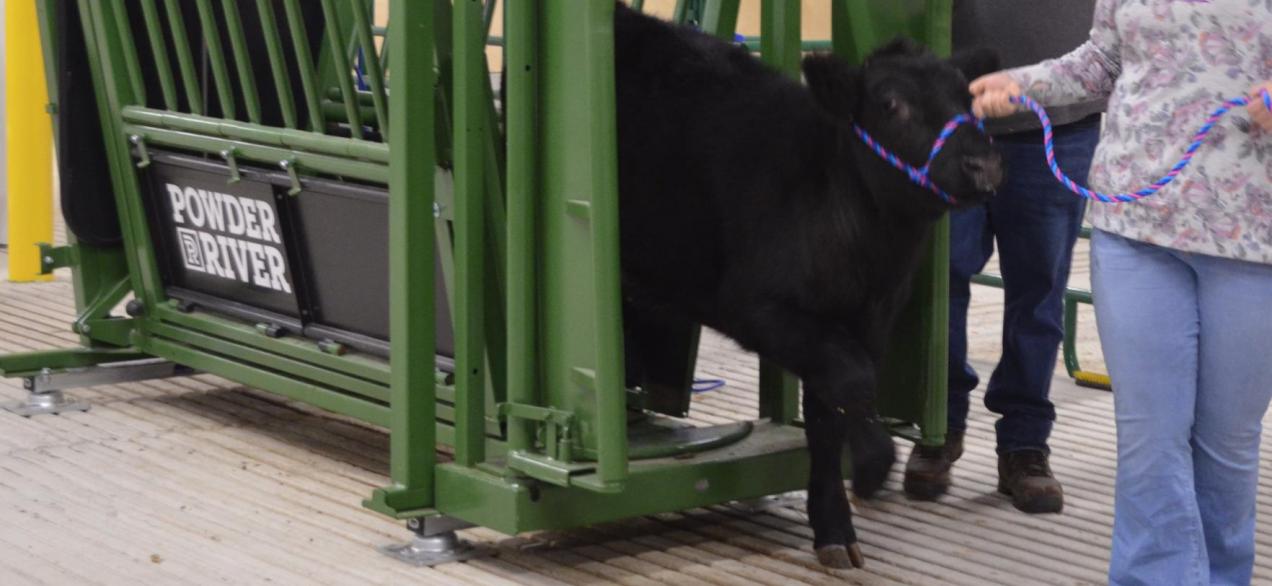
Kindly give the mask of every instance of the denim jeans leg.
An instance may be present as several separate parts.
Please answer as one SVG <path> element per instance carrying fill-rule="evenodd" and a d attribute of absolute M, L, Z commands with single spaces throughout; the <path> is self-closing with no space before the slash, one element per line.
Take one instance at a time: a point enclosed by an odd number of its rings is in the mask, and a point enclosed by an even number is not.
<path fill-rule="evenodd" d="M 951 212 L 949 342 L 948 429 L 952 432 L 965 432 L 969 406 L 969 394 L 980 384 L 977 374 L 967 361 L 967 314 L 970 301 L 970 278 L 982 270 L 993 251 L 993 243 L 986 206 L 972 208 Z"/>
<path fill-rule="evenodd" d="M 1118 454 L 1115 496 L 1115 513 L 1109 582 L 1114 585 L 1209 584 L 1207 552 L 1195 485 L 1191 438 L 1197 399 L 1199 327 L 1197 273 L 1173 251 L 1097 231 L 1092 238 L 1092 285 L 1101 345 L 1113 384 Z"/>
<path fill-rule="evenodd" d="M 1200 367 L 1192 448 L 1197 496 L 1208 554 L 1211 584 L 1242 585 L 1250 583 L 1255 555 L 1255 531 L 1261 424 L 1272 397 L 1272 363 L 1266 351 L 1272 344 L 1272 317 L 1268 302 L 1272 286 L 1272 266 L 1190 254 L 1191 263 L 1198 274 L 1200 317 Z"/>
<path fill-rule="evenodd" d="M 1055 415 L 1049 394 L 1062 334 L 1063 299 L 1069 276 L 1073 248 L 1080 230 L 1086 202 L 1058 184 L 1045 164 L 1045 154 L 1040 142 L 1028 137 L 998 141 L 1009 170 L 1009 179 L 990 204 L 990 214 L 998 246 L 999 262 L 1005 286 L 1001 358 L 988 383 L 985 398 L 986 408 L 1001 416 L 996 424 L 998 452 L 1003 453 L 1023 449 L 1046 449 Z M 1056 129 L 1055 149 L 1066 173 L 1084 182 L 1099 135 L 1098 125 L 1089 121 Z"/>

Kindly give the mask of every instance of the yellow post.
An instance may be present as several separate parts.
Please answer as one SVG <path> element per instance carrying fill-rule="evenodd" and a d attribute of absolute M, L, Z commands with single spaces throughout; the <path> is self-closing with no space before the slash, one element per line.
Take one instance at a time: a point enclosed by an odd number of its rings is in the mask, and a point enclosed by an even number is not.
<path fill-rule="evenodd" d="M 51 121 L 46 109 L 48 101 L 35 0 L 9 0 L 5 3 L 5 129 L 7 176 L 9 279 L 17 282 L 47 280 L 52 277 L 40 274 L 39 242 L 53 242 L 52 139 Z"/>

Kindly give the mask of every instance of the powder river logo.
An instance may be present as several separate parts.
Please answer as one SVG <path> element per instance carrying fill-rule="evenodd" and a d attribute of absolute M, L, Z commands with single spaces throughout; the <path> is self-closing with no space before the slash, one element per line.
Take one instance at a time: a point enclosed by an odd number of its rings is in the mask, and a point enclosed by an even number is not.
<path fill-rule="evenodd" d="M 292 293 L 281 244 L 275 209 L 265 201 L 166 183 L 173 221 L 185 269 L 284 293 Z"/>

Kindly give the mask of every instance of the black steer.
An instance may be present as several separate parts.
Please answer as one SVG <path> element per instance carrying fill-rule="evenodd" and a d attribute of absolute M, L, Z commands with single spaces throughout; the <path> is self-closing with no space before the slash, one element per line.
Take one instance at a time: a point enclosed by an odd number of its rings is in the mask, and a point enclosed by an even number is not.
<path fill-rule="evenodd" d="M 743 49 L 692 30 L 647 17 L 619 5 L 615 21 L 622 278 L 630 360 L 636 382 L 656 383 L 640 372 L 641 348 L 656 347 L 669 325 L 696 322 L 710 326 L 797 375 L 804 383 L 803 409 L 811 466 L 807 506 L 819 560 L 832 568 L 862 565 L 842 478 L 841 449 L 846 440 L 853 456 L 854 493 L 867 498 L 880 488 L 895 458 L 893 443 L 875 413 L 876 374 L 893 320 L 910 292 L 911 280 L 933 224 L 951 206 L 878 158 L 852 132 L 856 122 L 905 160 L 921 167 L 941 128 L 954 116 L 969 110 L 968 78 L 995 68 L 993 55 L 974 54 L 950 63 L 901 40 L 875 52 L 861 68 L 831 56 L 809 56 L 802 61 L 807 87 L 767 67 Z M 985 201 L 1002 179 L 1000 159 L 985 136 L 969 125 L 958 128 L 932 166 L 931 177 L 963 206 Z"/>

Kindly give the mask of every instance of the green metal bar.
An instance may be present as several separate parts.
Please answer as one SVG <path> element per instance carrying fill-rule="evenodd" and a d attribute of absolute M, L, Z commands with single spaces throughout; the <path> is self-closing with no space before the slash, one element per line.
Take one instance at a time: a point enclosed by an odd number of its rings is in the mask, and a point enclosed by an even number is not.
<path fill-rule="evenodd" d="M 585 90 L 590 98 L 590 108 L 585 113 L 591 133 L 587 138 L 591 146 L 590 203 L 593 285 L 595 289 L 596 364 L 595 379 L 596 387 L 598 479 L 602 484 L 613 485 L 623 483 L 628 475 L 628 456 L 626 408 L 627 393 L 624 378 L 619 267 L 616 119 L 615 115 L 614 50 L 612 27 L 614 3 L 589 3 L 583 14 L 578 33 L 590 47 L 585 64 Z M 565 0 L 550 0 L 550 5 Z M 580 9 L 570 1 L 572 10 Z"/>
<path fill-rule="evenodd" d="M 148 333 L 166 338 L 255 366 L 268 366 L 270 370 L 286 374 L 299 380 L 316 381 L 348 393 L 359 395 L 378 402 L 387 403 L 389 393 L 386 387 L 362 379 L 333 372 L 301 361 L 268 354 L 268 361 L 261 361 L 266 355 L 258 350 L 230 341 L 160 323 L 152 323 L 147 326 Z"/>
<path fill-rule="evenodd" d="M 801 52 L 801 7 L 799 2 L 787 2 L 779 0 L 763 0 L 761 7 L 761 56 L 764 62 L 790 76 L 798 77 Z M 794 421 L 799 414 L 799 380 L 771 361 L 761 358 L 759 400 L 760 416 L 770 418 L 775 422 L 788 423 Z"/>
<path fill-rule="evenodd" d="M 538 125 L 539 42 L 536 16 L 540 7 L 539 0 L 520 0 L 506 5 L 505 32 L 509 41 L 506 56 L 507 101 L 504 105 L 508 155 L 507 200 L 508 221 L 507 228 L 507 396 L 509 402 L 525 405 L 539 405 L 541 400 L 537 393 L 539 376 L 537 356 L 537 282 L 536 252 L 539 248 L 536 233 L 536 214 L 538 191 L 536 132 Z M 508 448 L 511 453 L 532 449 L 534 426 L 532 421 L 510 418 L 508 424 Z"/>
<path fill-rule="evenodd" d="M 703 30 L 719 38 L 732 42 L 735 36 L 741 0 L 708 0 L 705 7 L 705 14 L 703 18 Z"/>
<path fill-rule="evenodd" d="M 493 24 L 495 11 L 498 4 L 498 0 L 485 0 L 482 18 L 483 24 L 483 46 L 488 39 L 489 39 Z"/>
<path fill-rule="evenodd" d="M 485 291 L 485 194 L 483 181 L 485 177 L 483 143 L 486 131 L 485 85 L 484 35 L 480 0 L 458 0 L 453 9 L 454 61 L 454 100 L 453 148 L 455 213 L 454 230 L 457 285 L 455 291 L 456 395 L 456 431 L 455 460 L 458 465 L 472 466 L 484 460 L 484 397 L 487 375 L 484 301 Z"/>
<path fill-rule="evenodd" d="M 238 8 L 238 0 L 221 0 L 227 24 L 227 30 L 237 70 L 239 83 L 243 96 L 249 122 L 259 124 L 262 120 L 261 108 L 252 63 L 252 58 L 247 48 L 240 12 Z"/>
<path fill-rule="evenodd" d="M 390 159 L 389 146 L 383 143 L 317 134 L 312 132 L 289 129 L 281 129 L 248 122 L 230 121 L 220 119 L 138 107 L 125 107 L 120 115 L 124 121 L 147 126 L 190 132 L 257 143 L 262 145 L 302 150 L 316 153 L 387 164 Z"/>
<path fill-rule="evenodd" d="M 317 133 L 322 133 L 325 129 L 325 123 L 320 102 L 320 92 L 315 79 L 316 73 L 303 16 L 299 5 L 298 0 L 285 0 L 284 4 L 286 17 L 295 53 L 310 122 L 310 130 Z"/>
<path fill-rule="evenodd" d="M 236 106 L 229 78 L 228 69 L 221 41 L 219 28 L 216 23 L 210 0 L 197 0 L 197 7 L 204 39 L 208 51 L 207 58 L 212 71 L 222 109 L 223 116 L 227 118 L 236 118 Z"/>
<path fill-rule="evenodd" d="M 350 130 L 354 138 L 363 138 L 363 130 L 359 120 L 355 94 L 351 78 L 352 72 L 348 57 L 344 49 L 344 42 L 341 36 L 341 30 L 339 15 L 332 0 L 320 0 L 326 23 L 327 36 L 330 47 L 329 53 L 332 59 L 336 72 L 336 80 L 346 107 Z M 431 63 L 433 59 L 428 58 L 417 63 Z"/>
<path fill-rule="evenodd" d="M 385 426 L 393 416 L 389 407 L 356 396 L 345 394 L 333 388 L 299 380 L 294 377 L 264 369 L 246 367 L 239 361 L 194 348 L 158 337 L 143 336 L 141 340 L 141 347 L 148 353 L 203 371 L 230 379 L 242 384 L 301 401 L 314 406 L 376 425 Z"/>
<path fill-rule="evenodd" d="M 152 315 L 163 323 L 172 324 L 185 330 L 225 340 L 246 348 L 252 349 L 262 356 L 276 356 L 296 360 L 328 370 L 365 380 L 386 387 L 390 381 L 388 362 L 358 354 L 336 355 L 322 352 L 312 340 L 293 337 L 271 338 L 263 335 L 249 324 L 205 313 L 183 313 L 165 304 L 149 310 L 147 315 Z"/>
<path fill-rule="evenodd" d="M 376 50 L 364 0 L 350 0 L 355 30 L 362 52 L 369 86 L 371 90 L 378 128 L 385 141 L 389 140 L 390 128 L 387 116 L 387 109 L 384 79 L 381 72 L 379 57 Z"/>
<path fill-rule="evenodd" d="M 644 8 L 645 0 L 632 0 L 631 5 L 632 9 L 639 12 L 643 12 Z"/>
<path fill-rule="evenodd" d="M 167 51 L 167 45 L 162 32 L 164 29 L 160 23 L 155 0 L 140 0 L 143 13 L 144 25 L 148 35 L 165 106 L 168 110 L 177 111 L 179 107 L 176 91 L 176 86 Z"/>
<path fill-rule="evenodd" d="M 390 172 L 382 165 L 323 155 L 319 155 L 260 145 L 242 141 L 158 128 L 128 125 L 123 129 L 130 134 L 144 137 L 147 143 L 194 150 L 213 155 L 232 149 L 240 160 L 253 160 L 275 166 L 284 161 L 293 160 L 298 168 L 314 170 L 355 179 L 383 184 L 388 182 Z"/>
<path fill-rule="evenodd" d="M 401 72 L 390 95 L 390 117 L 399 127 L 391 142 L 390 219 L 391 396 L 390 433 L 390 473 L 393 485 L 375 492 L 367 506 L 379 510 L 405 511 L 433 506 L 435 496 L 435 381 L 432 360 L 419 359 L 435 355 L 434 274 L 435 249 L 433 219 L 435 153 L 434 130 L 434 69 L 428 65 Z M 393 62 L 407 64 L 433 64 L 434 34 L 432 19 L 434 0 L 391 0 Z M 336 68 L 348 84 L 348 66 Z M 333 37 L 332 48 L 339 51 L 338 37 Z"/>
<path fill-rule="evenodd" d="M 285 127 L 291 129 L 297 128 L 297 119 L 290 80 L 277 24 L 273 0 L 257 0 L 257 4 L 261 27 L 266 46 L 268 58 Z"/>
<path fill-rule="evenodd" d="M 173 41 L 190 111 L 196 114 L 204 114 L 203 98 L 199 82 L 200 78 L 195 68 L 190 43 L 185 24 L 181 6 L 178 0 L 165 0 L 166 12 Z"/>
<path fill-rule="evenodd" d="M 107 156 L 111 172 L 111 181 L 123 237 L 123 256 L 135 296 L 149 307 L 162 295 L 162 285 L 145 211 L 140 199 L 140 188 L 126 136 L 121 131 L 117 114 L 124 106 L 137 103 L 137 98 L 131 94 L 131 85 L 115 64 L 122 62 L 118 36 L 108 34 L 112 23 L 118 22 L 113 12 L 114 3 L 80 1 L 79 8 Z M 101 255 L 95 255 L 103 261 L 100 265 L 113 272 L 119 270 L 118 260 Z M 114 284 L 104 275 L 96 286 L 106 287 Z"/>
<path fill-rule="evenodd" d="M 95 366 L 106 364 L 144 359 L 150 357 L 133 349 L 93 349 L 80 347 L 65 349 L 36 351 L 24 353 L 8 354 L 0 356 L 0 376 L 15 377 L 36 374 L 46 368 L 55 371 Z"/>
<path fill-rule="evenodd" d="M 126 8 L 126 0 L 115 0 L 115 31 L 123 45 L 124 62 L 134 95 L 136 96 L 140 103 L 146 103 L 146 93 L 144 81 L 142 75 L 129 15 Z"/>

